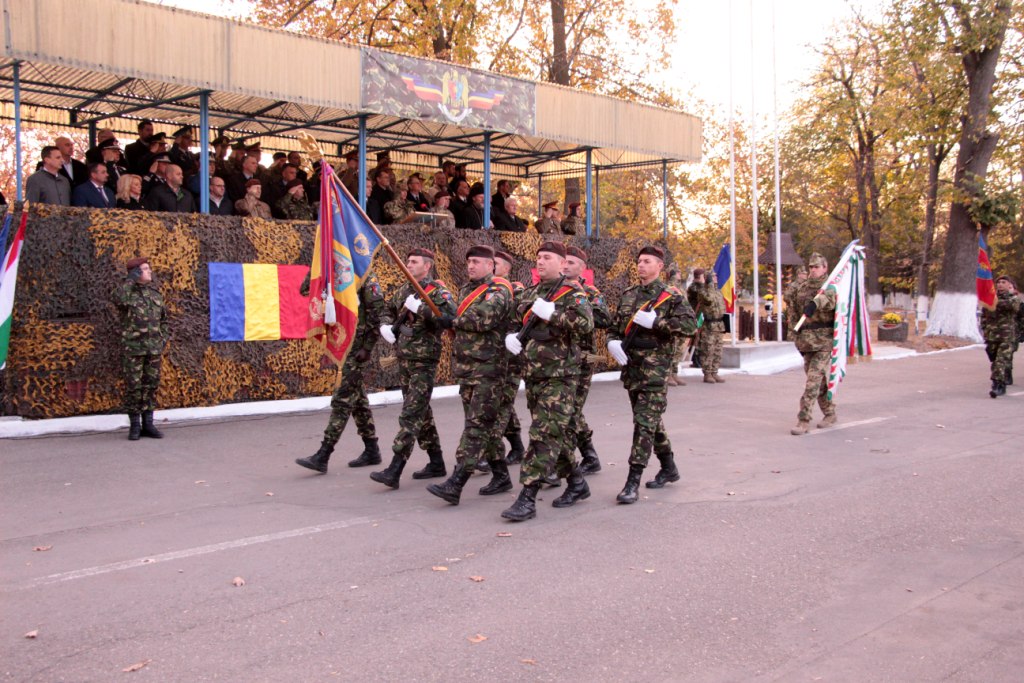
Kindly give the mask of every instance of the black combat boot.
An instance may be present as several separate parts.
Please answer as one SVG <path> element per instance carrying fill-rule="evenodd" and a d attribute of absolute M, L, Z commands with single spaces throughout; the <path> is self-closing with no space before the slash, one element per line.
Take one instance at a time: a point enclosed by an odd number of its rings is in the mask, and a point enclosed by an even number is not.
<path fill-rule="evenodd" d="M 1012 386 L 1013 384 L 1013 380 L 1012 369 L 1006 371 L 1006 378 L 1005 385 L 1008 386 Z"/>
<path fill-rule="evenodd" d="M 304 458 L 299 458 L 295 460 L 296 464 L 318 472 L 322 474 L 326 473 L 328 468 L 328 462 L 333 451 L 333 445 L 328 445 L 325 441 L 314 455 Z"/>
<path fill-rule="evenodd" d="M 369 473 L 370 479 L 394 489 L 398 489 L 401 475 L 406 465 L 406 460 L 400 455 L 396 454 L 387 468 L 381 471 Z"/>
<path fill-rule="evenodd" d="M 501 513 L 501 517 L 514 521 L 524 521 L 536 517 L 536 497 L 540 487 L 539 482 L 523 487 L 517 499 L 512 506 Z"/>
<path fill-rule="evenodd" d="M 427 489 L 430 493 L 443 499 L 453 505 L 459 505 L 461 494 L 463 488 L 470 478 L 471 472 L 460 465 L 457 465 L 450 478 L 440 484 L 433 484 L 428 486 Z"/>
<path fill-rule="evenodd" d="M 591 494 L 588 486 L 581 472 L 581 468 L 577 468 L 572 473 L 567 480 L 568 485 L 565 492 L 553 501 L 552 506 L 558 508 L 570 507 L 580 500 L 584 500 L 590 497 Z"/>
<path fill-rule="evenodd" d="M 540 482 L 541 483 L 548 486 L 552 488 L 557 488 L 561 486 L 561 481 L 556 473 L 551 473 L 542 478 Z"/>
<path fill-rule="evenodd" d="M 413 472 L 412 479 L 423 479 L 445 477 L 447 472 L 443 457 L 442 451 L 439 449 L 428 452 L 429 462 L 423 469 Z"/>
<path fill-rule="evenodd" d="M 128 439 L 134 441 L 139 440 L 141 435 L 141 415 L 137 413 L 130 413 L 129 416 L 130 422 L 130 426 Z"/>
<path fill-rule="evenodd" d="M 680 480 L 680 474 L 674 462 L 674 457 L 672 452 L 665 454 L 658 454 L 658 459 L 661 464 L 661 468 L 657 473 L 654 479 L 646 482 L 645 487 L 652 489 L 659 489 L 664 487 L 666 483 L 676 482 Z"/>
<path fill-rule="evenodd" d="M 1006 392 L 1004 383 L 993 381 L 992 385 L 992 389 L 990 391 L 990 398 L 996 398 L 1005 395 Z"/>
<path fill-rule="evenodd" d="M 491 464 L 492 478 L 488 484 L 480 488 L 479 495 L 493 495 L 512 490 L 513 485 L 509 473 L 507 464 L 502 460 L 497 460 Z"/>
<path fill-rule="evenodd" d="M 579 469 L 581 474 L 586 475 L 594 474 L 601 471 L 602 468 L 591 438 L 580 438 L 579 448 L 582 456 L 582 460 Z"/>
<path fill-rule="evenodd" d="M 364 438 L 364 451 L 355 459 L 348 463 L 348 467 L 360 467 L 381 464 L 382 460 L 377 438 Z"/>
<path fill-rule="evenodd" d="M 519 431 L 504 435 L 511 447 L 506 456 L 506 463 L 509 465 L 520 464 L 525 454 L 525 448 Z"/>
<path fill-rule="evenodd" d="M 477 461 L 475 467 L 475 471 L 480 473 L 487 474 L 491 474 L 491 465 L 485 460 L 481 459 Z"/>
<path fill-rule="evenodd" d="M 163 434 L 155 426 L 153 422 L 153 411 L 144 411 L 141 415 L 142 421 L 141 436 L 158 439 L 163 438 Z"/>
<path fill-rule="evenodd" d="M 631 504 L 637 502 L 638 498 L 638 491 L 643 470 L 643 466 L 631 464 L 627 480 L 623 489 L 617 496 L 617 502 L 625 504 Z"/>

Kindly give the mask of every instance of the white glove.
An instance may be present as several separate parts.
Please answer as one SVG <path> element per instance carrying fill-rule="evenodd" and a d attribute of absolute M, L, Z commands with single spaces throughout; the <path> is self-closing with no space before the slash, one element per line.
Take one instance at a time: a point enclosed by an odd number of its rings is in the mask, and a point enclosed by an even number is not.
<path fill-rule="evenodd" d="M 406 299 L 404 303 L 404 308 L 410 311 L 411 313 L 416 314 L 419 310 L 422 305 L 422 301 L 414 294 L 410 294 Z"/>
<path fill-rule="evenodd" d="M 646 329 L 650 329 L 652 328 L 657 317 L 657 312 L 641 310 L 634 315 L 633 319 L 636 324 Z"/>
<path fill-rule="evenodd" d="M 555 310 L 555 304 L 542 298 L 538 298 L 534 302 L 530 310 L 537 316 L 545 321 L 549 321 Z"/>
<path fill-rule="evenodd" d="M 382 338 L 389 344 L 394 344 L 396 340 L 395 335 L 390 325 L 382 325 L 379 330 Z"/>
<path fill-rule="evenodd" d="M 522 350 L 522 344 L 515 333 L 511 333 L 505 336 L 505 346 L 508 351 L 514 355 L 518 355 Z"/>
<path fill-rule="evenodd" d="M 622 346 L 622 341 L 618 340 L 613 340 L 608 342 L 607 346 L 608 350 L 612 356 L 619 365 L 626 365 L 628 362 L 628 357 Z"/>

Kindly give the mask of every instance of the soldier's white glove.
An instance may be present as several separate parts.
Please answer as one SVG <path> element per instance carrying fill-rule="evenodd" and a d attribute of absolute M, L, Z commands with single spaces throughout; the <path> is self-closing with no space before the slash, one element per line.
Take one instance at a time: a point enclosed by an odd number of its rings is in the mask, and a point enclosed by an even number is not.
<path fill-rule="evenodd" d="M 545 321 L 549 321 L 555 310 L 555 304 L 542 298 L 538 298 L 534 302 L 531 308 L 531 311 L 540 318 Z"/>
<path fill-rule="evenodd" d="M 411 313 L 416 314 L 419 310 L 423 304 L 421 300 L 414 294 L 410 294 L 406 299 L 404 303 L 404 308 L 410 311 Z"/>
<path fill-rule="evenodd" d="M 626 365 L 628 362 L 628 357 L 622 346 L 622 341 L 618 340 L 612 340 L 607 343 L 607 348 L 614 359 L 619 365 Z"/>
<path fill-rule="evenodd" d="M 522 344 L 515 333 L 511 333 L 505 336 L 505 346 L 508 351 L 514 355 L 518 355 L 522 350 Z"/>
<path fill-rule="evenodd" d="M 383 339 L 389 344 L 394 344 L 396 340 L 394 333 L 390 325 L 382 325 L 379 329 L 380 334 Z"/>
<path fill-rule="evenodd" d="M 634 315 L 633 319 L 636 324 L 646 329 L 650 329 L 652 328 L 657 317 L 657 312 L 641 310 Z"/>

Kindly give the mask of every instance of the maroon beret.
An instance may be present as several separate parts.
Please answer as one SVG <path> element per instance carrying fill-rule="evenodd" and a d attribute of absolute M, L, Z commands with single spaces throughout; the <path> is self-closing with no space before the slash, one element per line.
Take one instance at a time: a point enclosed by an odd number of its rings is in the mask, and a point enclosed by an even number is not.
<path fill-rule="evenodd" d="M 542 243 L 538 249 L 538 254 L 545 251 L 556 254 L 561 257 L 564 258 L 567 252 L 564 243 L 553 241 L 547 241 Z"/>
<path fill-rule="evenodd" d="M 495 250 L 495 258 L 499 258 L 504 260 L 510 264 L 514 264 L 514 260 L 512 256 L 508 252 L 501 250 Z"/>
<path fill-rule="evenodd" d="M 350 150 L 344 157 L 346 161 L 356 160 L 357 162 L 359 159 L 359 152 L 356 150 Z"/>
<path fill-rule="evenodd" d="M 649 245 L 644 247 L 639 251 L 637 256 L 650 255 L 664 261 L 665 254 L 663 249 L 654 245 Z"/>
<path fill-rule="evenodd" d="M 586 252 L 579 248 L 575 246 L 568 246 L 566 250 L 566 256 L 573 256 L 579 259 L 584 262 L 587 262 L 587 257 Z"/>
<path fill-rule="evenodd" d="M 428 259 L 433 260 L 435 259 L 435 255 L 433 251 L 425 248 L 414 248 L 409 251 L 408 256 L 417 256 Z"/>
<path fill-rule="evenodd" d="M 262 182 L 256 178 L 251 178 L 246 182 L 245 187 L 247 188 L 251 187 L 255 185 L 262 186 Z"/>
<path fill-rule="evenodd" d="M 694 278 L 700 277 L 704 275 L 706 271 L 702 268 L 695 268 L 692 273 Z"/>
<path fill-rule="evenodd" d="M 576 209 L 580 206 L 580 202 L 573 202 L 569 204 L 568 208 L 570 212 Z"/>
<path fill-rule="evenodd" d="M 295 187 L 301 186 L 305 187 L 303 181 L 297 178 L 296 178 L 286 183 L 286 190 L 289 190 Z"/>
<path fill-rule="evenodd" d="M 148 263 L 148 257 L 138 257 L 131 259 L 126 262 L 126 268 L 129 272 L 136 268 Z"/>
<path fill-rule="evenodd" d="M 495 255 L 495 252 L 493 248 L 487 245 L 482 245 L 478 244 L 471 247 L 466 253 L 466 258 L 477 257 L 481 258 L 494 259 Z"/>
<path fill-rule="evenodd" d="M 444 188 L 439 188 L 434 197 L 434 201 L 436 205 L 437 200 L 441 198 L 450 198 L 451 194 Z"/>
<path fill-rule="evenodd" d="M 1018 289 L 1017 288 L 1016 282 L 1008 275 L 999 275 L 995 280 L 995 282 L 1002 280 L 1007 281 L 1014 289 Z"/>

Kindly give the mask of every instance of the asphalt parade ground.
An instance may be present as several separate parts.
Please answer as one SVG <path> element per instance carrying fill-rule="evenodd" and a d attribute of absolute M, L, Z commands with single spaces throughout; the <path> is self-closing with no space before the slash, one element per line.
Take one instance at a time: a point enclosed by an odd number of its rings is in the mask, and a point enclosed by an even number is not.
<path fill-rule="evenodd" d="M 1024 381 L 997 400 L 989 399 L 985 351 L 973 349 L 852 365 L 839 395 L 839 426 L 790 437 L 804 377 L 799 369 L 768 377 L 729 375 L 727 384 L 672 387 L 666 420 L 683 480 L 658 491 L 642 488 L 639 504 L 618 506 L 632 431 L 626 394 L 617 382 L 596 382 L 586 409 L 604 469 L 589 479 L 591 498 L 563 511 L 550 507 L 561 488 L 541 491 L 536 519 L 515 525 L 499 518 L 519 490 L 489 498 L 476 495 L 488 477 L 473 476 L 457 508 L 434 497 L 408 475 L 427 461 L 417 449 L 397 492 L 368 480 L 369 470 L 345 467 L 362 446 L 351 423 L 324 477 L 292 464 L 317 449 L 327 412 L 170 425 L 162 441 L 127 442 L 125 432 L 0 441 L 2 524 L 0 594 L 0 673 L 15 681 L 1024 681 Z M 450 470 L 463 419 L 458 398 L 433 403 Z M 397 430 L 398 405 L 374 409 L 382 450 Z M 527 417 L 522 393 L 516 408 Z"/>

